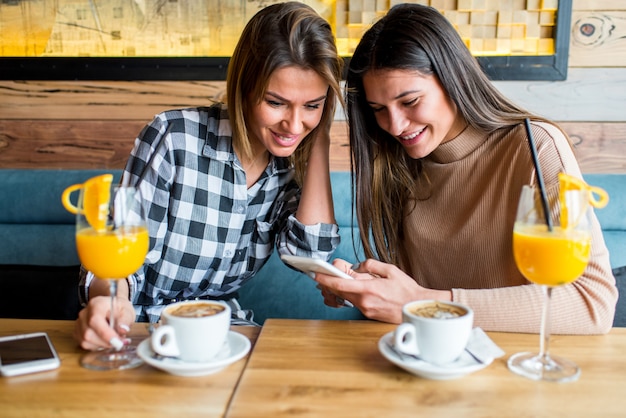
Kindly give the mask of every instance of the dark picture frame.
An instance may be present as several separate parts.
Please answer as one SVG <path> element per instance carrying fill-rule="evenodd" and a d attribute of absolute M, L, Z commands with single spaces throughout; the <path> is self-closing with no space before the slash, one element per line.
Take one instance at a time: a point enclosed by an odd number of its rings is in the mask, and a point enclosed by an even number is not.
<path fill-rule="evenodd" d="M 562 81 L 567 79 L 572 12 L 572 0 L 559 0 L 559 5 L 556 16 L 555 41 L 555 51 L 554 55 L 538 56 L 505 56 L 477 57 L 482 67 L 492 80 L 497 81 L 509 80 L 514 81 Z"/>
<path fill-rule="evenodd" d="M 124 80 L 128 81 L 143 80 L 157 81 L 192 80 L 225 80 L 229 57 L 64 57 L 0 57 L 0 80 Z M 554 55 L 526 56 L 478 56 L 477 59 L 490 78 L 495 81 L 511 80 L 522 81 L 558 81 L 565 80 L 567 76 L 572 7 L 572 0 L 560 0 L 556 16 L 555 39 L 555 51 Z M 347 65 L 350 57 L 345 57 Z"/>

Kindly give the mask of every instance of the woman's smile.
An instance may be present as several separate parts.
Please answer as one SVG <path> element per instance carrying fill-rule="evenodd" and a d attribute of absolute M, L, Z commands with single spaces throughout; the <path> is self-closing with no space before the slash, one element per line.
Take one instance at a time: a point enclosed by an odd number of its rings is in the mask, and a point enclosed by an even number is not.
<path fill-rule="evenodd" d="M 402 143 L 408 146 L 413 145 L 417 143 L 422 139 L 424 135 L 423 135 L 426 128 L 422 129 L 409 134 L 402 135 L 398 137 Z"/>
<path fill-rule="evenodd" d="M 277 133 L 273 131 L 270 130 L 275 142 L 281 146 L 286 147 L 290 147 L 297 143 L 300 137 L 300 135 L 283 134 Z"/>

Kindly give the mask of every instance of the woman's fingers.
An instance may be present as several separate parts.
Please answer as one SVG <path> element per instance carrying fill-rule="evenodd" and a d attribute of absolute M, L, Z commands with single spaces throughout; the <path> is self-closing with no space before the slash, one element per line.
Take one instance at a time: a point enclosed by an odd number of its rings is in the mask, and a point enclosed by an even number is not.
<path fill-rule="evenodd" d="M 113 347 L 117 349 L 121 349 L 125 343 L 125 336 L 129 329 L 129 317 L 134 316 L 134 311 L 129 301 L 121 298 L 117 298 L 116 319 L 117 326 L 115 330 L 111 328 L 109 323 L 110 309 L 110 298 L 102 296 L 91 299 L 88 305 L 79 313 L 79 317 L 76 322 L 74 336 L 82 348 L 89 350 L 94 350 Z"/>

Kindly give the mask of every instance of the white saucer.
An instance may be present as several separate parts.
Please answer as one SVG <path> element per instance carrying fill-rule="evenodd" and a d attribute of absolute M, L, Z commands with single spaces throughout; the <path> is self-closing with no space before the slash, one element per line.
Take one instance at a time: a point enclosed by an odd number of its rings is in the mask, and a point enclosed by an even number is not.
<path fill-rule="evenodd" d="M 478 363 L 469 353 L 464 352 L 459 359 L 454 362 L 444 366 L 440 366 L 434 365 L 423 360 L 415 359 L 399 355 L 388 345 L 393 344 L 393 332 L 389 332 L 379 339 L 378 347 L 380 352 L 387 360 L 411 373 L 421 377 L 437 380 L 446 380 L 458 378 L 482 369 L 488 366 L 494 359 L 490 359 L 483 363 Z"/>
<path fill-rule="evenodd" d="M 138 344 L 137 351 L 140 358 L 150 365 L 174 375 L 183 376 L 201 376 L 216 373 L 221 370 L 244 357 L 249 351 L 251 347 L 251 343 L 247 337 L 239 333 L 233 331 L 229 331 L 226 342 L 221 350 L 214 359 L 208 362 L 196 363 L 188 363 L 176 358 L 168 357 L 161 357 L 156 355 L 151 348 L 150 339 L 147 339 Z"/>

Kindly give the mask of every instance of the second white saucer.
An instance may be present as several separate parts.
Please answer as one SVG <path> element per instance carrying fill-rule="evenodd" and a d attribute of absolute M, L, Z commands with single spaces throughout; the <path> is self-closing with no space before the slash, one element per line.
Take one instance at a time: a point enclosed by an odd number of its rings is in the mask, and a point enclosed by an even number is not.
<path fill-rule="evenodd" d="M 378 346 L 380 352 L 387 360 L 411 373 L 421 377 L 437 380 L 445 380 L 458 378 L 486 367 L 494 360 L 492 359 L 483 363 L 480 363 L 470 356 L 468 353 L 464 352 L 459 359 L 449 365 L 443 366 L 438 366 L 419 359 L 407 359 L 398 355 L 390 346 L 393 342 L 393 332 L 385 334 L 379 341 Z"/>

